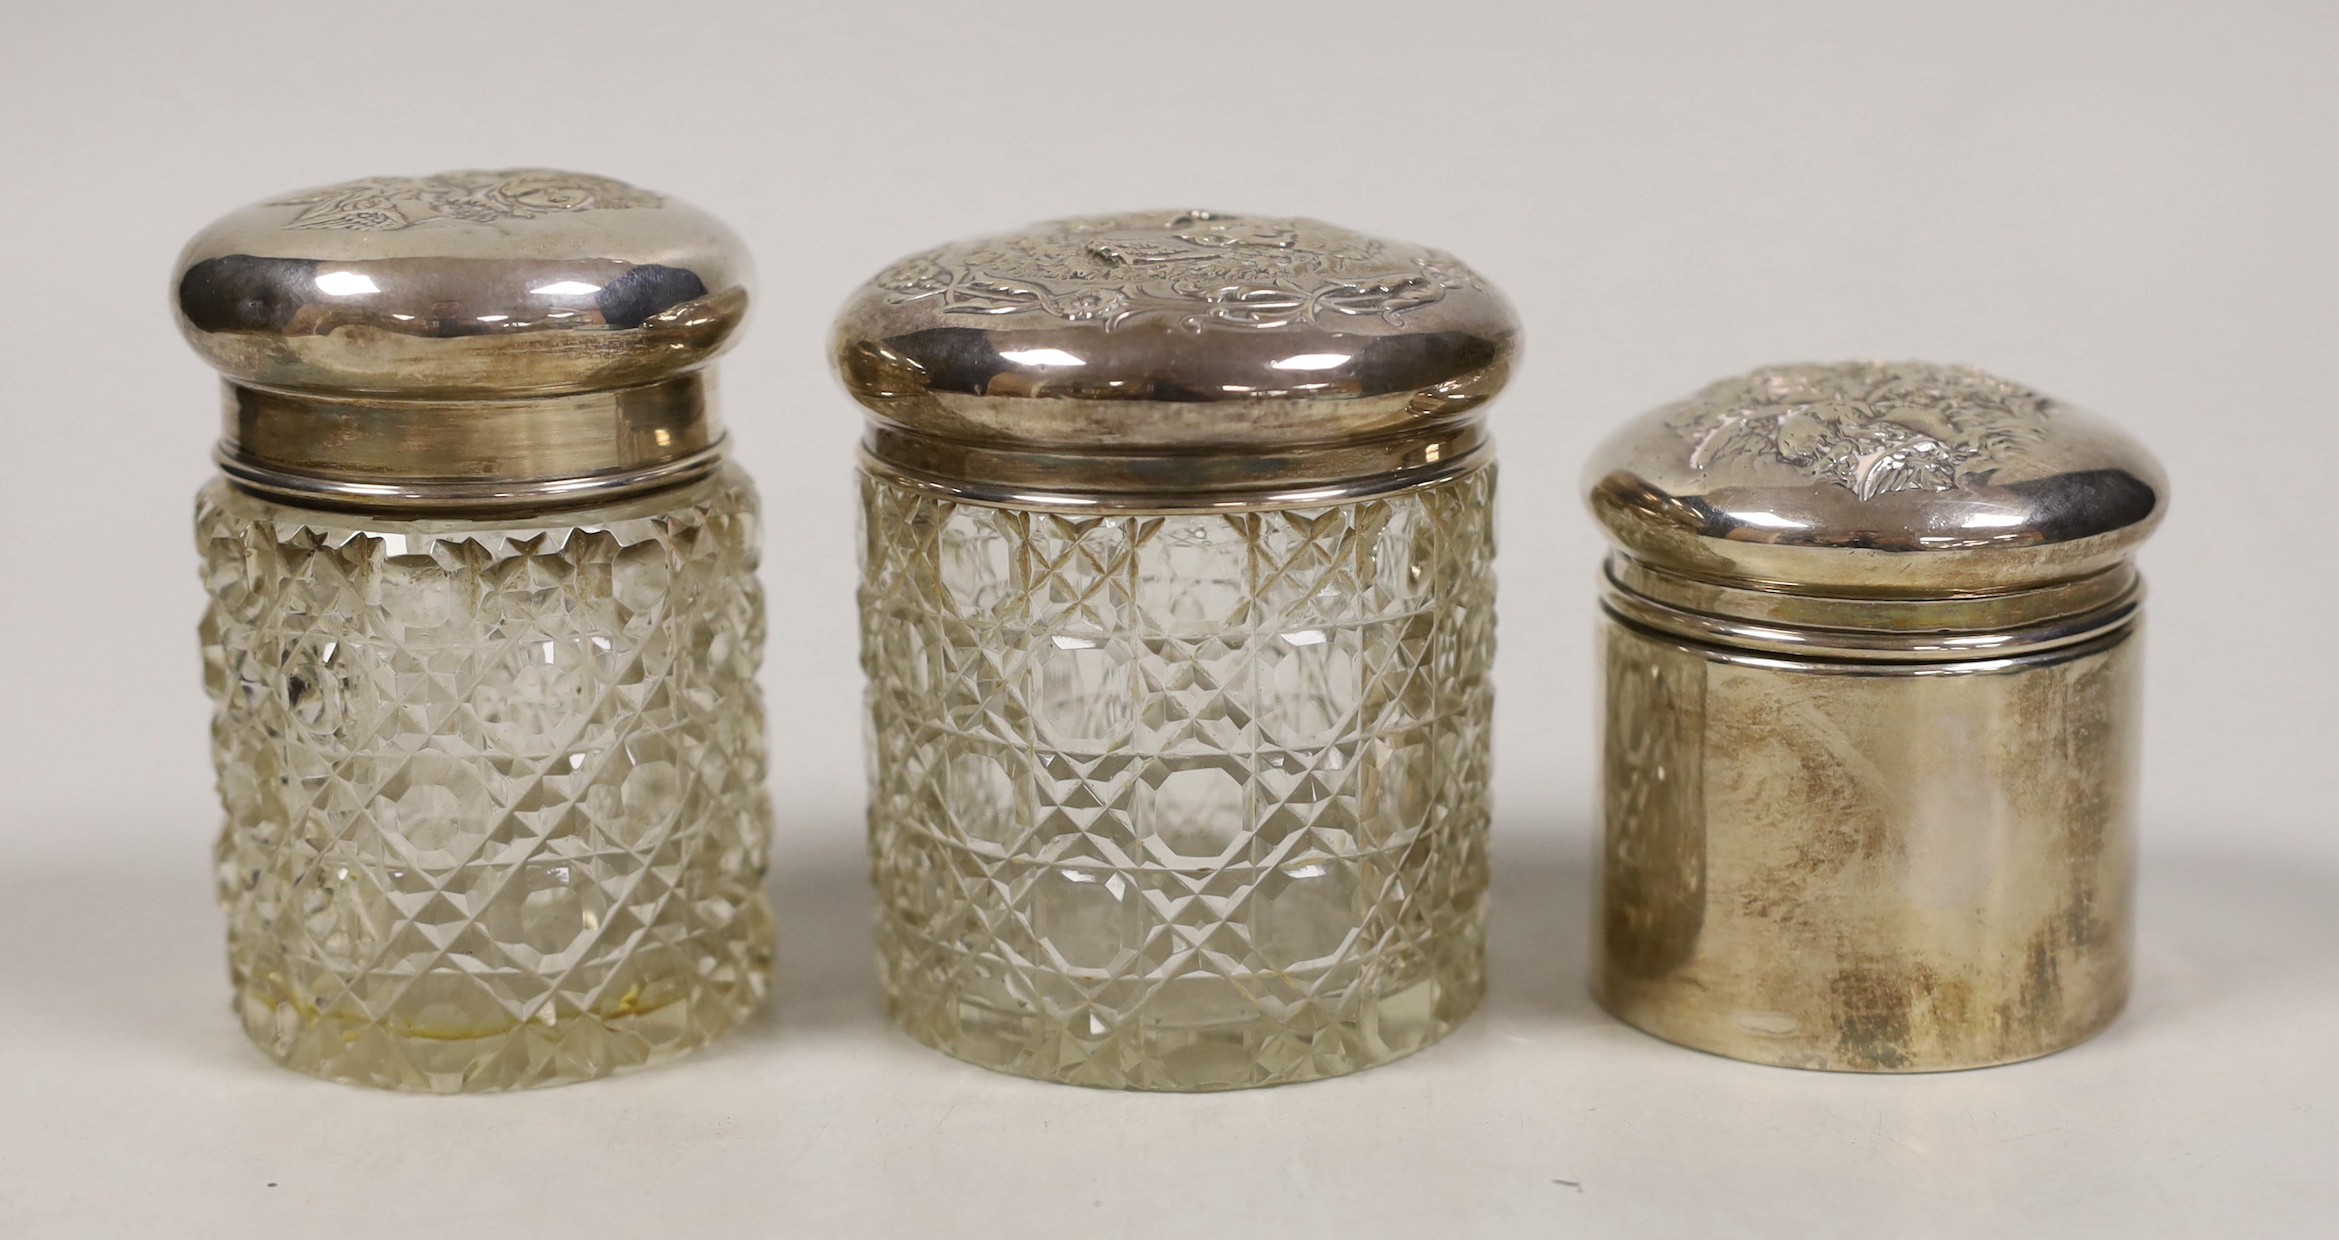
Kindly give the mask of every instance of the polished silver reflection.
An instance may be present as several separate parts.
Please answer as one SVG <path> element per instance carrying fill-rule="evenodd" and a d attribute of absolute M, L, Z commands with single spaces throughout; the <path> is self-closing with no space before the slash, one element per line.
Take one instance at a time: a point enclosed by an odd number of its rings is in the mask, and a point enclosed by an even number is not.
<path fill-rule="evenodd" d="M 947 245 L 900 260 L 859 289 L 839 314 L 831 348 L 840 378 L 873 415 L 864 453 L 890 477 L 963 497 L 1097 511 L 1206 511 L 1359 498 L 1458 476 L 1486 459 L 1478 408 L 1504 384 L 1517 358 L 1518 324 L 1502 294 L 1450 254 L 1312 221 L 1199 211 L 1163 211 L 1068 219 Z"/>
<path fill-rule="evenodd" d="M 549 502 L 603 500 L 709 475 L 720 460 L 722 434 L 701 369 L 726 347 L 746 316 L 752 269 L 744 245 L 722 224 L 684 202 L 606 178 L 550 169 L 372 178 L 278 197 L 231 212 L 197 235 L 181 253 L 172 296 L 182 334 L 228 381 L 220 462 L 243 482 L 281 496 L 378 510 L 523 509 Z"/>
<path fill-rule="evenodd" d="M 2047 1053 L 2090 1036 L 2118 1013 L 2129 983 L 2141 583 L 2129 559 L 2166 510 L 2164 477 L 2152 457 L 2116 427 L 1972 368 L 1862 362 L 1761 369 L 1629 422 L 1597 452 L 1586 475 L 1590 502 L 1616 546 L 1603 582 L 1606 706 L 1603 741 L 1602 1001 L 1630 1024 L 1687 1046 L 1785 1066 L 1861 1071 L 1921 1071 L 1999 1063 Z"/>

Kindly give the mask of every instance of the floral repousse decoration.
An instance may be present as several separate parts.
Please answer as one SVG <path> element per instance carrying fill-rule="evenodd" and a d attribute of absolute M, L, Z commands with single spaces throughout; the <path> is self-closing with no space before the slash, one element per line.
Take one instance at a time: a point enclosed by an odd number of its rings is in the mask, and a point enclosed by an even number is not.
<path fill-rule="evenodd" d="M 1895 491 L 1945 491 L 1981 481 L 2042 432 L 2055 406 L 2047 397 L 1972 368 L 1912 363 L 1860 363 L 1846 366 L 1790 366 L 1767 368 L 1711 386 L 1668 412 L 1667 424 L 1691 442 L 1690 466 L 1702 470 L 1747 460 L 1771 460 L 1798 467 L 1816 479 L 1837 483 L 1864 500 Z"/>
<path fill-rule="evenodd" d="M 349 182 L 302 193 L 269 204 L 303 207 L 286 228 L 394 231 L 439 219 L 455 219 L 481 223 L 595 209 L 657 208 L 665 201 L 661 196 L 609 178 L 549 169 L 512 169 L 493 171 L 458 171 L 417 178 L 385 177 Z"/>
<path fill-rule="evenodd" d="M 1130 215 L 1063 220 L 1025 232 L 930 251 L 901 261 L 872 281 L 895 305 L 938 298 L 941 313 L 980 315 L 1038 314 L 1111 328 L 1142 316 L 1165 316 L 1192 330 L 1210 326 L 1267 328 L 1368 318 L 1399 326 L 1406 314 L 1442 300 L 1451 289 L 1483 287 L 1477 276 L 1448 254 L 1380 241 L 1304 219 L 1261 219 L 1192 211 L 1171 215 Z"/>

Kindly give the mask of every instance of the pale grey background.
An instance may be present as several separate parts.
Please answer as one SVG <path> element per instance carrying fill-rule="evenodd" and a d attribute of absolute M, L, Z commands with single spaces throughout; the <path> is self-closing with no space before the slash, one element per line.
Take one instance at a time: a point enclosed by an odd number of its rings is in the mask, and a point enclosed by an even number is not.
<path fill-rule="evenodd" d="M 1591 1234 L 2318 1234 L 2339 1218 L 2339 842 L 2333 839 L 2333 358 L 2339 287 L 2339 9 L 2330 4 L 845 4 L 507 3 L 238 5 L 12 4 L 0 40 L 0 336 L 8 371 L 0 516 L 0 1234 L 367 1235 L 446 1224 L 458 1233 L 1377 1236 Z M 824 371 L 826 316 L 860 278 L 915 247 L 1046 216 L 1158 204 L 1301 213 L 1452 249 L 1509 290 L 1530 328 L 1527 365 L 1493 413 L 1504 451 L 1495 995 L 1481 1020 L 1415 1061 L 1342 1082 L 1212 1099 L 1122 1096 L 1030 1085 L 959 1066 L 907 1044 L 875 1016 L 861 860 L 848 468 L 858 418 Z M 514 164 L 591 168 L 686 197 L 731 219 L 761 258 L 761 310 L 722 376 L 740 456 L 765 484 L 783 976 L 775 1009 L 719 1050 L 668 1071 L 532 1096 L 449 1100 L 368 1094 L 283 1074 L 246 1047 L 229 1014 L 206 854 L 215 824 L 193 629 L 200 602 L 187 521 L 215 428 L 213 379 L 174 337 L 163 295 L 177 245 L 216 213 L 275 191 L 371 173 Z M 1577 462 L 1614 421 L 1752 364 L 1861 355 L 1972 361 L 2125 421 L 2168 462 L 2176 507 L 2143 560 L 2153 586 L 2139 996 L 2104 1039 L 2033 1065 L 1922 1080 L 1835 1078 L 1742 1066 L 1666 1047 L 1605 1021 L 1584 998 L 1594 535 L 1575 498 Z"/>

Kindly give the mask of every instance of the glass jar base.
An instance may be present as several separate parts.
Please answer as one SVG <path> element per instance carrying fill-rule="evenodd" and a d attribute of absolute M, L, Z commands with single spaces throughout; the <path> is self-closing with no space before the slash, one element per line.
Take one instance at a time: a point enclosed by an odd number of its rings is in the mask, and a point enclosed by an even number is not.
<path fill-rule="evenodd" d="M 301 1012 L 294 1004 L 247 993 L 238 1002 L 245 1031 L 261 1050 L 288 1068 L 335 1082 L 401 1091 L 444 1094 L 494 1092 L 569 1084 L 628 1072 L 674 1060 L 706 1046 L 742 1024 L 760 1006 L 769 988 L 768 975 L 759 974 L 748 985 L 701 991 L 654 1008 L 612 1014 L 580 1013 L 550 1021 L 528 1020 L 487 1031 L 446 1035 L 398 1030 L 388 1022 Z"/>
<path fill-rule="evenodd" d="M 1297 1004 L 1283 1017 L 1197 1026 L 1143 1025 L 1122 1033 L 1097 1025 L 1075 1025 L 1049 1013 L 1001 1011 L 968 1001 L 911 1001 L 896 995 L 887 1000 L 887 1016 L 913 1039 L 962 1061 L 1028 1079 L 1096 1088 L 1162 1092 L 1209 1092 L 1292 1084 L 1347 1075 L 1404 1058 L 1439 1041 L 1469 1018 L 1483 997 L 1482 977 L 1427 980 L 1354 1006 L 1353 1013 L 1333 1017 L 1310 1005 Z M 1233 982 L 1219 983 L 1226 997 L 1241 994 Z"/>

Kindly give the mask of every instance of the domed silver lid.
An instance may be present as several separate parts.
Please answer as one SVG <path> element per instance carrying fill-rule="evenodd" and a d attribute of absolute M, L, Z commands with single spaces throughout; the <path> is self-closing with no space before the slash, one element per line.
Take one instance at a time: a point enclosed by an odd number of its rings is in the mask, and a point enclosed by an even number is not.
<path fill-rule="evenodd" d="M 1945 628 L 2032 624 L 2134 600 L 2130 555 L 2166 512 L 2166 482 L 2158 462 L 2132 438 L 2102 419 L 1971 367 L 1860 361 L 1771 367 L 1721 382 L 1627 423 L 1596 451 L 1585 474 L 1591 508 L 1624 555 L 1610 573 L 1631 590 L 1703 612 L 1842 627 Z M 1958 610 L 1933 605 L 1893 610 L 1892 601 L 1966 600 Z M 1869 603 L 1839 607 L 1792 603 L 1795 595 Z"/>
<path fill-rule="evenodd" d="M 245 485 L 300 498 L 378 507 L 504 507 L 603 497 L 706 473 L 720 457 L 721 428 L 709 409 L 702 368 L 726 347 L 747 313 L 751 267 L 744 245 L 721 223 L 682 202 L 603 177 L 554 170 L 525 169 L 371 178 L 277 197 L 230 213 L 199 233 L 180 255 L 173 302 L 183 335 L 229 382 L 221 466 Z"/>
<path fill-rule="evenodd" d="M 832 348 L 841 381 L 874 415 L 867 453 L 876 466 L 967 495 L 1040 504 L 1224 507 L 1410 486 L 1478 463 L 1486 449 L 1476 410 L 1502 387 L 1517 356 L 1519 326 L 1502 294 L 1449 254 L 1310 221 L 1186 210 L 1064 219 L 931 250 L 896 263 L 859 290 L 839 312 Z"/>

